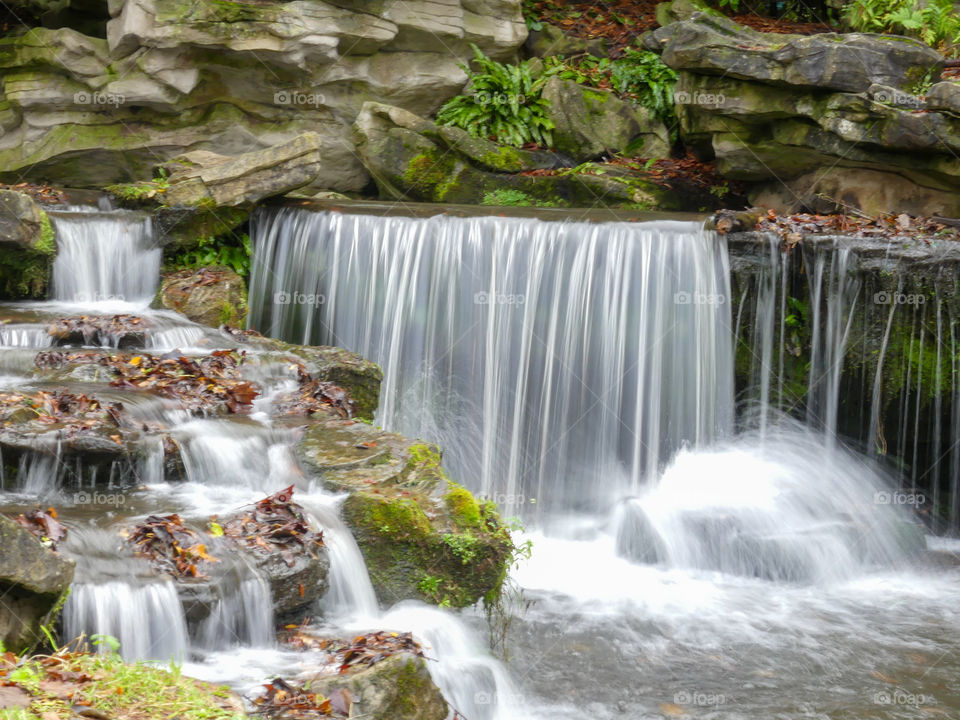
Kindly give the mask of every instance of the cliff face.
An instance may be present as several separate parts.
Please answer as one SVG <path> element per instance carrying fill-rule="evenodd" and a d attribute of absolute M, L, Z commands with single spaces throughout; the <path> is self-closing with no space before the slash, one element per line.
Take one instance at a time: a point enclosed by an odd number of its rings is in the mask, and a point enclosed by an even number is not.
<path fill-rule="evenodd" d="M 463 88 L 467 77 L 459 66 L 468 56 L 471 42 L 493 57 L 510 57 L 527 37 L 519 0 L 427 0 L 392 3 L 381 0 L 250 2 L 167 0 L 109 0 L 109 20 L 76 22 L 65 0 L 55 16 L 40 2 L 33 15 L 52 27 L 22 28 L 0 39 L 0 180 L 41 180 L 83 188 L 152 177 L 155 165 L 189 150 L 206 150 L 233 155 L 275 145 L 310 130 L 322 137 L 323 164 L 314 186 L 353 191 L 366 186 L 369 176 L 354 152 L 349 129 L 365 101 L 385 102 L 419 113 L 430 113 Z"/>

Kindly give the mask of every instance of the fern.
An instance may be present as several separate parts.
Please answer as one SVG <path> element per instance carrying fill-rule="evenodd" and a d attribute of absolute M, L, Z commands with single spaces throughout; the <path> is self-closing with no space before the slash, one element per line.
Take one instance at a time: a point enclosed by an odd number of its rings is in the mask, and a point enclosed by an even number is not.
<path fill-rule="evenodd" d="M 641 105 L 651 110 L 654 115 L 669 125 L 675 120 L 673 95 L 677 76 L 673 69 L 664 64 L 659 55 L 648 51 L 627 49 L 622 57 L 611 64 L 611 83 L 615 91 L 621 94 L 633 95 Z"/>
<path fill-rule="evenodd" d="M 555 126 L 548 117 L 549 103 L 542 95 L 543 86 L 552 73 L 548 71 L 536 76 L 527 61 L 514 65 L 504 65 L 487 57 L 475 45 L 471 45 L 479 69 L 475 72 L 465 65 L 461 66 L 469 77 L 469 94 L 460 95 L 445 103 L 436 116 L 439 124 L 461 127 L 475 137 L 493 139 L 503 144 L 520 147 L 531 142 L 546 148 L 553 144 L 551 131 Z"/>

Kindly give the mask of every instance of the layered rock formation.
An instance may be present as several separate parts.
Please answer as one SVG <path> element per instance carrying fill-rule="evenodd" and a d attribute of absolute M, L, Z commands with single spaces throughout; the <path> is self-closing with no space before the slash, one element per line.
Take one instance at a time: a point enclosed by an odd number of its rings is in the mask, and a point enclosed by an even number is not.
<path fill-rule="evenodd" d="M 704 156 L 716 158 L 718 169 L 725 177 L 754 183 L 752 199 L 758 204 L 789 211 L 804 207 L 825 211 L 849 206 L 873 214 L 904 211 L 924 215 L 960 216 L 960 86 L 948 81 L 928 86 L 939 77 L 944 58 L 921 42 L 903 37 L 855 34 L 801 36 L 761 34 L 714 13 L 697 11 L 688 18 L 668 25 L 645 37 L 647 46 L 662 53 L 663 61 L 678 71 L 676 105 L 682 138 Z"/>
<path fill-rule="evenodd" d="M 467 77 L 459 65 L 468 55 L 471 42 L 493 57 L 509 57 L 527 36 L 518 0 L 419 0 L 395 4 L 381 0 L 318 2 L 184 2 L 180 0 L 111 0 L 102 38 L 67 28 L 38 28 L 0 39 L 0 70 L 3 76 L 0 109 L 0 179 L 42 179 L 69 186 L 88 187 L 152 178 L 154 165 L 187 151 L 205 150 L 228 156 L 263 149 L 310 131 L 317 134 L 324 150 L 315 186 L 343 190 L 361 190 L 369 179 L 349 140 L 349 127 L 365 101 L 385 101 L 417 113 L 429 113 L 462 89 Z"/>

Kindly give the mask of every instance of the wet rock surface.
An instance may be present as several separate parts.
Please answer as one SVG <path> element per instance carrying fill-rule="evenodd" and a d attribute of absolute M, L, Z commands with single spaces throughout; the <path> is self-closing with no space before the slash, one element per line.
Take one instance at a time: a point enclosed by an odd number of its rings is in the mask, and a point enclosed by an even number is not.
<path fill-rule="evenodd" d="M 44 641 L 40 627 L 53 619 L 73 579 L 74 568 L 72 563 L 46 547 L 30 532 L 6 516 L 0 516 L 0 589 L 5 600 L 0 608 L 0 640 L 8 651 L 20 652 Z"/>

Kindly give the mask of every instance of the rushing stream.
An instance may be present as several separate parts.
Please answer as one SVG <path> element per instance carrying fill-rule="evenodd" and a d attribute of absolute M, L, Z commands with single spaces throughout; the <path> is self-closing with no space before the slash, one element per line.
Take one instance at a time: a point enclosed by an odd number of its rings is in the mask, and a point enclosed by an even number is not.
<path fill-rule="evenodd" d="M 960 570 L 928 560 L 922 546 L 950 549 L 953 541 L 927 537 L 893 494 L 898 480 L 837 440 L 837 362 L 855 289 L 845 285 L 847 256 L 838 255 L 814 269 L 819 287 L 839 294 L 813 356 L 826 369 L 808 423 L 786 418 L 774 408 L 777 355 L 771 333 L 758 332 L 758 406 L 735 432 L 734 362 L 728 255 L 725 243 L 692 223 L 582 224 L 495 218 L 384 218 L 276 209 L 259 211 L 252 224 L 256 252 L 250 293 L 251 327 L 294 342 L 341 345 L 381 363 L 386 371 L 378 420 L 387 427 L 440 443 L 450 473 L 525 521 L 534 552 L 512 578 L 523 594 L 508 636 L 509 664 L 496 661 L 485 648 L 486 623 L 479 611 L 452 612 L 412 602 L 381 610 L 356 543 L 338 516 L 339 499 L 305 477 L 292 452 L 295 434 L 271 415 L 271 397 L 293 380 L 281 367 L 252 363 L 263 392 L 249 417 L 197 418 L 155 399 L 124 394 L 125 407 L 142 421 L 163 423 L 180 444 L 185 478 L 175 483 L 164 478 L 162 448 L 149 445 L 135 467 L 95 469 L 61 463 L 55 451 L 24 456 L 16 483 L 0 478 L 6 509 L 55 503 L 72 529 L 64 551 L 78 559 L 76 582 L 64 612 L 65 634 L 104 633 L 119 638 L 124 656 L 183 661 L 186 672 L 249 692 L 271 677 L 308 673 L 309 658 L 276 645 L 270 596 L 254 568 L 237 567 L 219 587 L 211 611 L 193 637 L 176 591 L 118 552 L 115 530 L 132 518 L 173 512 L 200 520 L 244 506 L 289 485 L 325 535 L 331 558 L 330 587 L 322 602 L 325 629 L 345 633 L 382 629 L 411 631 L 427 645 L 432 677 L 465 720 L 654 718 L 887 720 L 960 716 Z M 153 247 L 149 220 L 135 215 L 70 211 L 54 218 L 59 244 L 54 301 L 0 306 L 0 389 L 44 387 L 31 370 L 35 352 L 50 345 L 45 322 L 67 314 L 133 311 L 151 321 L 148 350 L 206 352 L 231 346 L 228 337 L 167 312 L 147 309 L 159 273 L 160 249 Z M 753 315 L 759 331 L 780 321 L 779 297 L 772 289 Z"/>

